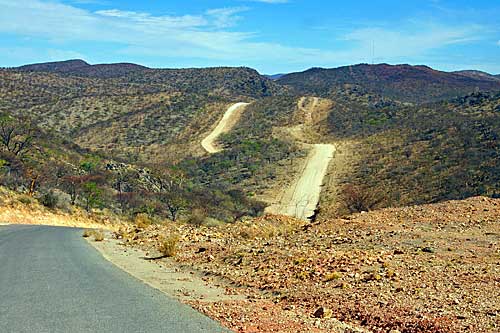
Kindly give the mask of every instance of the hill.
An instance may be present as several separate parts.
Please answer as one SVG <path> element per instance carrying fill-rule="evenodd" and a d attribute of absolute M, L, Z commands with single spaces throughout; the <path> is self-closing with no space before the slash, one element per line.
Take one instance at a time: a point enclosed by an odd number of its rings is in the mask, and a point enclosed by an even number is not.
<path fill-rule="evenodd" d="M 324 189 L 321 205 L 324 217 L 346 212 L 344 189 L 349 186 L 381 196 L 375 200 L 382 206 L 397 206 L 463 198 L 474 195 L 496 196 L 500 194 L 497 163 L 500 156 L 497 139 L 500 134 L 498 111 L 500 100 L 499 94 L 478 92 L 442 101 L 423 102 L 470 89 L 477 83 L 484 88 L 497 86 L 495 81 L 478 80 L 460 75 L 435 71 L 425 66 L 360 65 L 331 70 L 319 69 L 288 75 L 274 82 L 247 68 L 153 69 L 128 64 L 90 65 L 78 60 L 17 69 L 0 70 L 0 111 L 17 117 L 30 116 L 40 129 L 106 158 L 152 170 L 180 170 L 198 188 L 232 191 L 236 199 L 242 192 L 260 198 L 273 195 L 275 190 L 288 185 L 301 167 L 309 143 L 347 143 L 345 148 L 339 149 L 331 173 L 341 173 L 335 181 L 328 181 Z M 240 101 L 251 102 L 232 131 L 222 136 L 220 141 L 226 148 L 223 152 L 207 156 L 199 143 L 212 129 L 230 104 Z M 310 94 L 322 94 L 325 102 L 317 115 L 311 110 L 310 124 L 304 126 L 305 115 L 297 104 L 301 96 L 297 89 L 310 89 Z M 297 83 L 292 89 L 279 85 L 286 80 Z M 347 160 L 340 162 L 343 155 L 348 154 Z"/>
<path fill-rule="evenodd" d="M 461 71 L 456 71 L 452 73 L 476 79 L 485 80 L 489 80 L 496 81 L 500 80 L 500 77 L 485 72 L 474 70 L 465 70 Z"/>
<path fill-rule="evenodd" d="M 59 73 L 63 73 L 72 71 L 76 71 L 82 68 L 87 68 L 91 65 L 83 60 L 79 59 L 75 59 L 73 60 L 61 61 L 55 62 L 39 63 L 26 65 L 15 68 L 16 70 L 21 71 L 37 71 Z"/>
<path fill-rule="evenodd" d="M 194 153 L 198 150 L 198 140 L 213 125 L 229 103 L 239 100 L 249 101 L 267 96 L 285 94 L 285 89 L 249 68 L 162 69 L 149 69 L 141 66 L 128 64 L 92 65 L 76 60 L 66 62 L 31 65 L 17 69 L 1 70 L 0 91 L 0 111 L 12 112 L 18 114 L 30 114 L 42 128 L 52 130 L 89 149 L 102 150 L 124 158 L 134 155 L 137 160 L 158 161 L 170 159 L 169 151 L 179 151 L 185 154 Z"/>
<path fill-rule="evenodd" d="M 361 193 L 371 193 L 364 200 L 365 207 L 360 210 L 368 210 L 371 201 L 376 202 L 378 198 L 383 206 L 400 206 L 433 202 L 452 199 L 460 199 L 476 195 L 485 195 L 495 197 L 500 195 L 498 161 L 500 157 L 500 146 L 497 141 L 500 136 L 500 94 L 476 93 L 446 101 L 414 106 L 407 106 L 390 103 L 375 102 L 375 97 L 363 98 L 365 95 L 346 92 L 337 98 L 326 120 L 315 127 L 320 132 L 324 140 L 347 143 L 341 150 L 350 167 L 341 173 L 342 165 L 332 166 L 337 169 L 332 171 L 338 181 L 332 186 L 326 186 L 323 201 L 323 209 L 333 204 L 332 198 L 336 198 L 337 204 L 347 198 L 351 200 L 362 200 Z M 327 195 L 330 188 L 342 192 L 332 196 Z"/>
<path fill-rule="evenodd" d="M 163 91 L 179 91 L 199 93 L 211 93 L 216 95 L 261 97 L 276 94 L 284 90 L 271 80 L 261 75 L 254 69 L 243 67 L 190 68 L 186 69 L 153 69 L 138 65 L 129 63 L 104 64 L 90 65 L 82 60 L 70 60 L 67 61 L 28 65 L 12 69 L 19 72 L 40 72 L 51 73 L 68 77 L 82 77 L 94 79 L 116 79 L 113 81 L 129 85 L 137 84 Z"/>
<path fill-rule="evenodd" d="M 332 69 L 315 68 L 299 73 L 287 74 L 276 81 L 279 83 L 291 87 L 300 93 L 327 97 L 331 96 L 333 91 L 346 86 L 356 86 L 378 95 L 404 102 L 421 103 L 436 101 L 468 94 L 478 90 L 485 91 L 500 91 L 500 82 L 476 77 L 471 77 L 457 74 L 438 71 L 426 66 L 394 65 L 383 64 L 375 65 L 360 64 Z"/>

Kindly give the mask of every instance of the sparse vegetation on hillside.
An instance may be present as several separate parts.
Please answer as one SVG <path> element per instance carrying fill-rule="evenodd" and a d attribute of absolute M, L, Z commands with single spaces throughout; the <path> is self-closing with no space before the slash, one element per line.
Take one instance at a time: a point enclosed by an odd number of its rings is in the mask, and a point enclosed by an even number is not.
<path fill-rule="evenodd" d="M 240 185 L 249 193 L 260 193 L 269 187 L 276 178 L 277 173 L 281 172 L 293 163 L 294 159 L 304 154 L 291 138 L 278 138 L 273 136 L 273 128 L 281 126 L 285 126 L 292 123 L 294 113 L 296 109 L 296 97 L 289 96 L 264 98 L 253 103 L 247 107 L 236 127 L 231 132 L 221 136 L 221 142 L 226 149 L 219 153 L 200 159 L 184 161 L 181 165 L 183 169 L 188 170 L 189 175 L 201 183 L 206 184 L 229 186 Z"/>
<path fill-rule="evenodd" d="M 418 204 L 451 199 L 458 199 L 476 195 L 499 196 L 500 170 L 496 161 L 500 160 L 500 147 L 498 143 L 500 132 L 500 95 L 479 93 L 452 100 L 415 107 L 400 107 L 390 106 L 379 108 L 354 102 L 348 105 L 337 103 L 329 115 L 328 121 L 329 135 L 340 140 L 353 139 L 358 143 L 352 148 L 360 158 L 344 181 L 366 187 L 369 192 L 383 191 L 386 196 L 386 205 L 395 205 Z"/>
<path fill-rule="evenodd" d="M 451 98 L 472 93 L 477 90 L 488 91 L 500 91 L 500 81 L 485 79 L 438 71 L 425 66 L 398 65 L 394 66 L 383 64 L 376 65 L 360 64 L 361 65 L 347 66 L 333 69 L 313 68 L 304 72 L 288 74 L 280 78 L 276 82 L 292 87 L 301 94 L 310 94 L 323 97 L 329 97 L 333 91 L 346 85 L 353 85 L 358 86 L 372 93 L 404 102 L 409 102 L 418 104 Z"/>

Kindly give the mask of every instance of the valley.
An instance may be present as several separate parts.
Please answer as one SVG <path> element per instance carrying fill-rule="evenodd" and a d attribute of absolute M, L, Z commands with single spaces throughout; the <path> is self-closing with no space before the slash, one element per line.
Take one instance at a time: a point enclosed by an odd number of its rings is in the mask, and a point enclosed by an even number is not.
<path fill-rule="evenodd" d="M 127 63 L 91 65 L 81 59 L 0 69 L 0 223 L 38 224 L 104 229 L 100 248 L 115 251 L 115 261 L 125 260 L 131 250 L 156 258 L 143 264 L 138 275 L 149 276 L 149 270 L 176 270 L 167 279 L 176 279 L 174 286 L 187 285 L 192 271 L 199 289 L 192 296 L 172 289 L 188 304 L 234 330 L 242 332 L 423 332 L 445 333 L 465 331 L 488 332 L 498 328 L 498 307 L 492 299 L 498 298 L 497 260 L 499 236 L 500 158 L 500 80 L 478 71 L 444 72 L 425 66 L 363 64 L 329 69 L 319 68 L 269 78 L 248 67 L 157 69 Z M 211 284 L 219 296 L 225 290 L 224 300 L 204 298 L 203 283 Z"/>

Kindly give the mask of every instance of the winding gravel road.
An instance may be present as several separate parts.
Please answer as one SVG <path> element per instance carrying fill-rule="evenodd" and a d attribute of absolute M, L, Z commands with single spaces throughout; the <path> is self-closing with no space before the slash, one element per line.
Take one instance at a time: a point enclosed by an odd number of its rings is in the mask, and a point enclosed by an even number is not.
<path fill-rule="evenodd" d="M 228 108 L 223 117 L 214 130 L 203 140 L 201 144 L 206 151 L 211 154 L 216 153 L 223 150 L 216 146 L 216 141 L 220 135 L 229 131 L 236 123 L 241 113 L 244 109 L 249 103 L 238 102 L 232 105 Z"/>
<path fill-rule="evenodd" d="M 332 158 L 335 151 L 335 146 L 328 144 L 314 144 L 306 160 L 304 169 L 298 179 L 284 193 L 278 202 L 266 208 L 266 212 L 271 213 L 292 216 L 305 220 L 311 218 L 314 214 L 318 204 L 323 184 L 323 180 L 327 172 L 329 163 Z"/>
<path fill-rule="evenodd" d="M 281 196 L 278 201 L 267 207 L 265 212 L 275 214 L 281 214 L 307 220 L 314 216 L 316 210 L 320 199 L 324 178 L 327 173 L 329 164 L 337 148 L 331 144 L 307 144 L 303 144 L 311 148 L 302 171 L 296 180 L 292 182 L 290 186 L 283 191 Z M 298 109 L 304 113 L 304 124 L 302 124 L 290 129 L 290 135 L 300 142 L 305 126 L 313 124 L 313 114 L 316 110 L 321 100 L 316 97 L 303 97 L 297 103 Z"/>
<path fill-rule="evenodd" d="M 174 333 L 213 332 L 229 332 L 217 323 L 188 307 L 137 280 L 107 261 L 89 244 L 81 236 L 83 232 L 79 229 L 38 226 L 0 226 L 0 333 L 17 332 L 170 332 Z"/>

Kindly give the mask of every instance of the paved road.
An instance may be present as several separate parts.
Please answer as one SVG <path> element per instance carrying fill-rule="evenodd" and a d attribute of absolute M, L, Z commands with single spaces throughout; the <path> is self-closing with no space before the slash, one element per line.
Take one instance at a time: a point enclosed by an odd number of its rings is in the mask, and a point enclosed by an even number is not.
<path fill-rule="evenodd" d="M 238 102 L 234 104 L 228 108 L 223 117 L 216 127 L 201 143 L 203 147 L 208 153 L 213 154 L 222 150 L 216 146 L 216 141 L 221 134 L 229 131 L 235 125 L 241 114 L 244 109 L 249 103 Z"/>
<path fill-rule="evenodd" d="M 82 231 L 77 229 L 37 226 L 0 226 L 0 333 L 15 332 L 170 332 L 174 333 L 215 332 L 228 332 L 215 322 L 192 309 L 170 298 L 137 280 L 107 261 L 90 245 L 81 237 Z"/>

